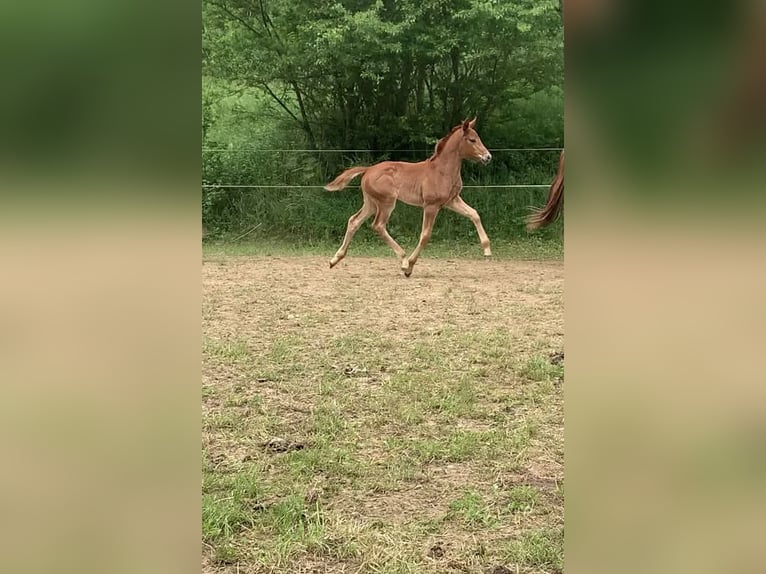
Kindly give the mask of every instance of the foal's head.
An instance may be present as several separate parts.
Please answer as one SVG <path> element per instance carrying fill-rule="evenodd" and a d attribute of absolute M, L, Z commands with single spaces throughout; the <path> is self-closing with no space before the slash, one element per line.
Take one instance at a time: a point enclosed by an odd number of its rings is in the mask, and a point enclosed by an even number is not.
<path fill-rule="evenodd" d="M 485 165 L 489 163 L 492 157 L 490 153 L 483 144 L 478 134 L 474 128 L 476 122 L 476 118 L 469 120 L 465 120 L 462 125 L 462 129 L 459 130 L 461 139 L 459 146 L 459 154 L 462 159 L 466 159 L 478 161 Z"/>

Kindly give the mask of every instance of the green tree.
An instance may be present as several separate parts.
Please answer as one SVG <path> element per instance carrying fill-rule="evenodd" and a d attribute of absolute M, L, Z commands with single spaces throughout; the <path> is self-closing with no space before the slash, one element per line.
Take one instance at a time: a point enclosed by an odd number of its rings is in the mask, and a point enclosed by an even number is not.
<path fill-rule="evenodd" d="M 206 0 L 204 7 L 203 59 L 205 72 L 239 86 L 260 89 L 304 135 L 307 146 L 405 149 L 424 146 L 468 114 L 478 114 L 484 126 L 492 125 L 491 119 L 512 116 L 512 103 L 562 86 L 563 37 L 558 0 L 345 0 Z"/>

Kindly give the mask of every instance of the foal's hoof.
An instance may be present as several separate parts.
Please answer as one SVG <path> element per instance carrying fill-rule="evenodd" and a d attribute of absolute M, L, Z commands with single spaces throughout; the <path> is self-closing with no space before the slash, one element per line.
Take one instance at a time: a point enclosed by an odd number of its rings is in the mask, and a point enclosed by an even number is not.
<path fill-rule="evenodd" d="M 401 269 L 405 277 L 409 277 L 412 273 L 413 269 L 413 265 L 406 259 L 404 259 L 401 263 Z"/>

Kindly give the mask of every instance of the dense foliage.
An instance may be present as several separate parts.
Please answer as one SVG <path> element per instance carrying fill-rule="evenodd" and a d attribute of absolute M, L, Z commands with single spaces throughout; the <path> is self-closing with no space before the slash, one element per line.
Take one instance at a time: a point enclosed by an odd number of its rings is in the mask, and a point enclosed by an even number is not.
<path fill-rule="evenodd" d="M 465 116 L 478 115 L 478 130 L 489 149 L 520 147 L 559 147 L 563 145 L 563 30 L 559 0 L 205 0 L 203 8 L 203 177 L 206 184 L 321 185 L 346 166 L 389 159 L 419 160 L 429 155 L 435 141 Z M 273 189 L 204 188 L 203 213 L 208 230 L 217 234 L 236 233 L 255 226 L 262 233 L 319 239 L 341 237 L 347 216 L 359 206 L 358 191 L 331 195 L 318 188 Z M 489 168 L 467 167 L 464 178 L 467 184 L 548 183 L 556 169 L 557 151 L 537 152 L 496 152 Z M 527 205 L 541 202 L 545 189 L 466 190 L 463 195 L 486 217 L 488 230 L 510 236 L 520 231 Z M 435 236 L 470 235 L 471 224 L 440 217 L 448 222 L 437 227 Z M 392 220 L 393 231 L 398 221 L 411 228 L 420 217 L 414 210 L 402 209 Z M 304 152 L 266 152 L 262 149 L 300 149 Z M 369 150 L 365 152 L 328 152 L 334 150 Z"/>

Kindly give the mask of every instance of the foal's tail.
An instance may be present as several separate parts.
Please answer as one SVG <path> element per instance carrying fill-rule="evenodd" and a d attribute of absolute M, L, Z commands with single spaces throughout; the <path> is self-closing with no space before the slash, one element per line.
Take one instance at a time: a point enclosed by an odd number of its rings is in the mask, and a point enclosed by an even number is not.
<path fill-rule="evenodd" d="M 344 171 L 331 182 L 323 187 L 328 191 L 338 191 L 346 187 L 352 179 L 359 175 L 364 173 L 368 168 L 367 166 L 360 166 L 358 167 L 354 167 Z"/>
<path fill-rule="evenodd" d="M 563 203 L 564 181 L 564 151 L 561 152 L 558 170 L 553 182 L 550 187 L 547 201 L 544 207 L 540 209 L 534 209 L 532 214 L 527 219 L 527 230 L 531 231 L 550 224 L 557 219 L 560 214 Z"/>

